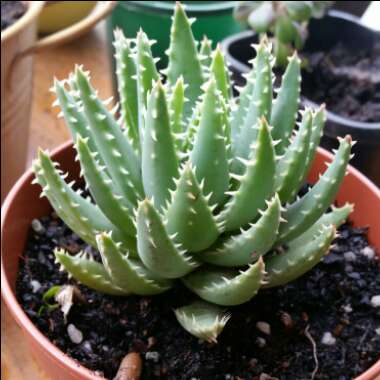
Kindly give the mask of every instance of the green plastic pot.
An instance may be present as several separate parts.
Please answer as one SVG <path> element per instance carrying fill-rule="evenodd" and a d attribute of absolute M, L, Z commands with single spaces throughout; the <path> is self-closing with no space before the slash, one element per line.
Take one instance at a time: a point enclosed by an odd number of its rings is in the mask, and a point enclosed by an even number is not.
<path fill-rule="evenodd" d="M 134 38 L 141 27 L 149 38 L 158 41 L 152 46 L 153 56 L 162 58 L 157 65 L 161 68 L 166 66 L 167 58 L 164 52 L 169 46 L 171 19 L 174 9 L 175 1 L 119 1 L 111 16 L 108 20 L 108 37 L 110 44 L 113 39 L 113 30 L 117 27 L 121 28 L 127 37 Z M 197 22 L 194 23 L 192 28 L 196 39 L 200 40 L 205 36 L 212 40 L 214 45 L 226 37 L 235 33 L 238 33 L 241 29 L 240 25 L 233 19 L 232 12 L 235 5 L 235 1 L 183 1 L 188 17 L 197 17 Z"/>

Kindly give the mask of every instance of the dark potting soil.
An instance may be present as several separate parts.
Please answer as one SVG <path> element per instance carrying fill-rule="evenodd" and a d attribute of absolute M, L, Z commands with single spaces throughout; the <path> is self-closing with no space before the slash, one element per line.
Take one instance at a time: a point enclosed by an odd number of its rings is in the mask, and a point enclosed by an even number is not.
<path fill-rule="evenodd" d="M 8 27 L 15 23 L 18 19 L 22 17 L 26 10 L 26 6 L 24 5 L 22 1 L 1 1 L 1 30 L 3 30 Z"/>
<path fill-rule="evenodd" d="M 304 70 L 302 85 L 302 93 L 317 104 L 326 103 L 327 109 L 341 116 L 353 119 L 357 121 L 373 123 L 375 122 L 380 123 L 380 41 L 375 43 L 372 49 L 349 49 L 340 43 L 336 45 L 328 52 L 301 53 L 307 58 L 308 64 L 308 68 Z"/>
<path fill-rule="evenodd" d="M 380 310 L 377 298 L 380 294 L 380 261 L 373 257 L 375 252 L 368 245 L 366 228 L 354 228 L 347 224 L 341 227 L 341 232 L 331 253 L 311 271 L 296 281 L 281 288 L 263 290 L 250 302 L 231 309 L 232 316 L 216 345 L 201 342 L 183 330 L 175 319 L 172 309 L 191 301 L 193 295 L 180 285 L 164 294 L 153 297 L 115 297 L 99 294 L 81 285 L 77 285 L 86 302 L 74 303 L 65 323 L 61 310 L 41 310 L 43 294 L 54 285 L 75 284 L 54 262 L 52 251 L 57 245 L 73 253 L 83 249 L 91 252 L 99 259 L 97 252 L 86 245 L 53 214 L 33 222 L 24 255 L 20 260 L 20 268 L 17 284 L 17 297 L 26 313 L 40 330 L 58 347 L 87 367 L 110 379 L 114 378 L 123 356 L 132 351 L 140 353 L 143 361 L 143 379 L 252 379 L 256 380 L 271 379 L 293 380 L 310 379 L 312 373 L 317 366 L 313 354 L 313 342 L 318 361 L 318 368 L 315 379 L 348 380 L 369 368 L 380 356 Z M 68 324 L 74 325 L 84 336 L 75 344 L 68 335 Z M 260 321 L 269 324 L 270 333 L 266 324 L 260 331 L 256 324 Z"/>

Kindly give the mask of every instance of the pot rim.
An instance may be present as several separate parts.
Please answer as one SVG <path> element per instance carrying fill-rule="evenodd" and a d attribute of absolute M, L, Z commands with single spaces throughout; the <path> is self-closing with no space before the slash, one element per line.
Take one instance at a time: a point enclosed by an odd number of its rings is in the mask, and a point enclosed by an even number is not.
<path fill-rule="evenodd" d="M 5 43 L 5 42 L 11 38 L 23 29 L 37 18 L 45 5 L 46 1 L 26 1 L 22 2 L 27 6 L 27 9 L 23 15 L 13 24 L 4 30 L 1 34 L 1 44 Z"/>
<path fill-rule="evenodd" d="M 32 322 L 28 317 L 17 300 L 9 281 L 3 265 L 3 252 L 1 252 L 1 295 L 12 316 L 23 330 L 27 330 L 29 333 L 38 344 L 44 346 L 49 355 L 51 356 L 59 367 L 63 368 L 67 367 L 83 380 L 100 380 L 105 378 L 97 376 L 93 371 L 86 368 L 67 355 L 57 347 L 46 337 L 42 333 Z M 9 192 L 2 206 L 1 219 L 1 235 L 4 223 L 9 210 L 16 195 L 23 187 L 26 183 L 30 184 L 34 175 L 31 166 L 19 179 Z M 353 176 L 357 177 L 362 185 L 369 188 L 376 196 L 380 200 L 380 189 L 372 182 L 355 168 L 349 165 L 348 170 Z M 356 380 L 368 380 L 380 373 L 380 360 L 355 379 Z M 73 146 L 73 142 L 70 140 L 60 145 L 51 152 L 51 156 L 54 156 Z M 334 155 L 322 148 L 318 148 L 317 153 L 322 156 L 324 160 L 330 160 Z"/>
<path fill-rule="evenodd" d="M 326 110 L 327 118 L 333 122 L 340 125 L 346 129 L 346 134 L 349 133 L 355 135 L 360 130 L 368 130 L 380 133 L 380 122 L 363 122 L 344 117 L 332 111 Z M 235 68 L 242 73 L 247 73 L 251 68 L 243 62 L 235 58 L 230 52 L 229 48 L 232 44 L 241 39 L 245 39 L 257 35 L 253 30 L 247 30 L 228 37 L 221 42 L 222 49 L 227 58 L 227 61 L 231 63 L 231 66 Z M 351 22 L 369 31 L 370 32 L 380 36 L 380 33 L 373 29 L 369 28 L 361 23 L 359 18 L 356 17 L 341 11 L 330 10 L 325 17 L 344 19 L 348 22 Z M 317 104 L 306 97 L 301 95 L 301 96 L 306 104 L 314 108 L 318 108 Z M 327 127 L 325 133 L 328 129 Z"/>
<path fill-rule="evenodd" d="M 190 4 L 185 3 L 181 4 L 185 7 L 186 12 L 190 15 L 204 15 L 212 12 L 213 13 L 227 12 L 232 10 L 235 6 L 235 1 L 216 1 L 205 4 L 198 4 L 194 3 Z M 149 10 L 155 13 L 165 13 L 172 14 L 175 2 L 155 1 L 130 1 L 126 2 L 118 2 L 119 6 L 126 9 L 129 7 L 133 7 L 135 9 L 140 9 Z"/>

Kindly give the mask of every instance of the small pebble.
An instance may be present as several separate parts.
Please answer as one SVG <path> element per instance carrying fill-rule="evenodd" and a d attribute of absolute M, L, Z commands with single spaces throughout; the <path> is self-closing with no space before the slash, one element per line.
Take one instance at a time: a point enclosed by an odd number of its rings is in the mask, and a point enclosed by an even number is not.
<path fill-rule="evenodd" d="M 38 291 L 41 287 L 41 286 L 40 282 L 36 280 L 32 280 L 30 283 L 30 284 L 32 288 L 32 292 L 34 293 L 38 292 Z"/>
<path fill-rule="evenodd" d="M 261 348 L 265 346 L 266 344 L 266 340 L 264 338 L 260 337 L 258 337 L 255 342 L 257 346 Z"/>
<path fill-rule="evenodd" d="M 380 327 L 376 329 L 375 330 L 376 334 L 379 335 L 380 335 Z"/>
<path fill-rule="evenodd" d="M 351 305 L 349 304 L 343 306 L 343 310 L 347 313 L 351 313 L 353 310 Z"/>
<path fill-rule="evenodd" d="M 256 324 L 256 328 L 263 333 L 267 335 L 270 335 L 271 333 L 271 329 L 270 325 L 266 322 L 262 321 L 258 321 Z"/>
<path fill-rule="evenodd" d="M 361 250 L 361 254 L 365 256 L 370 260 L 372 260 L 375 256 L 375 252 L 373 248 L 369 246 L 366 247 Z"/>
<path fill-rule="evenodd" d="M 146 351 L 145 358 L 146 360 L 150 360 L 156 363 L 159 361 L 160 355 L 158 352 L 154 351 L 148 351 L 147 353 Z"/>
<path fill-rule="evenodd" d="M 330 346 L 335 344 L 336 342 L 336 338 L 329 332 L 325 332 L 321 340 L 321 343 L 325 345 L 329 345 Z"/>
<path fill-rule="evenodd" d="M 41 234 L 45 232 L 45 229 L 41 223 L 38 219 L 33 219 L 31 223 L 31 226 L 34 231 L 39 234 Z"/>
<path fill-rule="evenodd" d="M 346 261 L 352 262 L 356 260 L 356 255 L 352 251 L 348 251 L 344 253 L 344 257 Z"/>
<path fill-rule="evenodd" d="M 371 301 L 370 299 L 371 306 L 376 307 L 374 308 L 380 307 L 380 295 L 374 295 L 376 296 L 372 296 Z"/>
<path fill-rule="evenodd" d="M 67 328 L 67 330 L 69 337 L 72 342 L 76 344 L 80 344 L 81 343 L 83 339 L 83 335 L 81 331 L 74 326 L 76 325 L 70 324 L 69 324 Z"/>

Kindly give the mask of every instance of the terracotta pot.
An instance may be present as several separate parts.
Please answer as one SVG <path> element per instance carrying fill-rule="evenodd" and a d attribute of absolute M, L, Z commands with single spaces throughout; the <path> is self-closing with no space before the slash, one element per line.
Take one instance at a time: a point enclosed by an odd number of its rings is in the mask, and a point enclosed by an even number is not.
<path fill-rule="evenodd" d="M 48 214 L 51 208 L 46 198 L 39 198 L 40 190 L 39 186 L 31 184 L 33 174 L 30 169 L 18 181 L 6 198 L 2 211 L 1 234 L 2 241 L 1 254 L 2 295 L 12 315 L 25 334 L 30 350 L 41 367 L 48 374 L 49 378 L 57 380 L 100 379 L 94 373 L 81 366 L 58 349 L 36 328 L 23 311 L 15 296 L 15 282 L 17 274 L 19 257 L 22 255 L 27 237 L 27 233 L 32 219 Z M 349 201 L 355 203 L 356 207 L 351 217 L 355 225 L 361 226 L 370 225 L 369 238 L 371 243 L 380 253 L 380 190 L 365 177 L 355 169 L 350 167 L 337 199 L 339 204 Z M 66 143 L 53 152 L 53 159 L 60 163 L 62 170 L 70 172 L 70 180 L 78 178 L 79 169 L 78 165 L 74 160 L 75 153 L 71 143 Z M 330 161 L 332 157 L 327 151 L 320 149 L 313 166 L 309 179 L 312 183 L 318 178 L 318 174 L 325 169 L 325 163 Z M 373 366 L 355 380 L 374 380 L 380 373 L 380 360 Z"/>
<path fill-rule="evenodd" d="M 97 9 L 84 19 L 65 29 L 41 39 L 37 41 L 37 30 L 38 18 L 45 4 L 45 1 L 25 1 L 28 10 L 20 19 L 1 33 L 1 203 L 8 191 L 20 175 L 24 172 L 27 158 L 30 114 L 32 95 L 33 63 L 33 55 L 41 50 L 62 44 L 90 30 L 96 23 L 109 14 L 115 5 L 116 1 L 99 2 Z"/>

